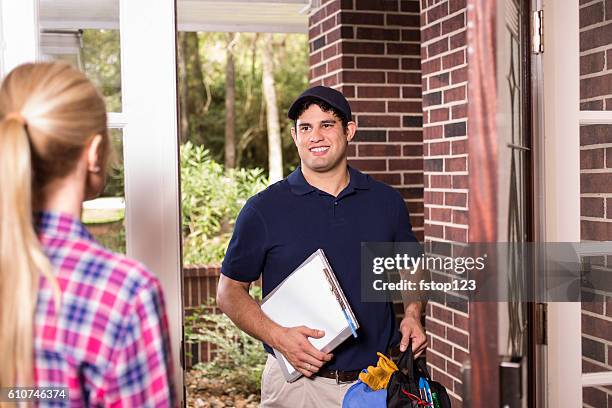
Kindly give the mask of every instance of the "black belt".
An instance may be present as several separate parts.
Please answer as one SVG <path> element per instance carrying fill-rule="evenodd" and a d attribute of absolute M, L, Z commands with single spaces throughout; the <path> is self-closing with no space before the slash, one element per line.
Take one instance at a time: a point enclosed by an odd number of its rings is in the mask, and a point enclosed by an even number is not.
<path fill-rule="evenodd" d="M 357 380 L 360 372 L 360 370 L 350 371 L 334 370 L 330 370 L 325 368 L 321 368 L 318 372 L 314 373 L 314 376 L 318 376 L 326 378 L 335 379 L 337 384 L 342 383 L 353 382 Z"/>

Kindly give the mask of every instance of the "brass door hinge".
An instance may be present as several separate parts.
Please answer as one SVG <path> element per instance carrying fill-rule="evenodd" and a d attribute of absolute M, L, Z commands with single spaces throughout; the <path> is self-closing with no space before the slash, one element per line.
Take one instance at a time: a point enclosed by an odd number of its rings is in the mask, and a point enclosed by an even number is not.
<path fill-rule="evenodd" d="M 533 54 L 540 54 L 544 52 L 544 46 L 543 15 L 543 10 L 533 11 L 532 28 L 532 50 Z"/>

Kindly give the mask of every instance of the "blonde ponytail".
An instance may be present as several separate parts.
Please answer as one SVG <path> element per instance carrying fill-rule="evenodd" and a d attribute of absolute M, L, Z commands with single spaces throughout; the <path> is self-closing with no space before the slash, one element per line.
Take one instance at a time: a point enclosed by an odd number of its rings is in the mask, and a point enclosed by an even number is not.
<path fill-rule="evenodd" d="M 2 305 L 0 309 L 0 349 L 7 360 L 0 369 L 0 388 L 18 385 L 32 385 L 31 374 L 17 368 L 32 366 L 33 331 L 32 318 L 34 311 L 39 273 L 49 269 L 48 264 L 45 260 L 32 227 L 31 194 L 32 177 L 30 148 L 25 126 L 16 119 L 11 119 L 0 122 L 0 199 L 0 294 Z"/>
<path fill-rule="evenodd" d="M 102 134 L 104 139 L 102 156 L 106 158 L 108 151 L 105 104 L 99 93 L 82 73 L 64 63 L 40 63 L 23 65 L 14 69 L 4 80 L 0 89 L 0 354 L 3 360 L 0 366 L 0 387 L 29 386 L 34 385 L 34 319 L 40 276 L 44 275 L 56 289 L 57 285 L 50 263 L 43 252 L 34 229 L 32 211 L 34 202 L 40 202 L 50 181 L 66 176 L 72 171 L 81 152 L 93 135 Z"/>

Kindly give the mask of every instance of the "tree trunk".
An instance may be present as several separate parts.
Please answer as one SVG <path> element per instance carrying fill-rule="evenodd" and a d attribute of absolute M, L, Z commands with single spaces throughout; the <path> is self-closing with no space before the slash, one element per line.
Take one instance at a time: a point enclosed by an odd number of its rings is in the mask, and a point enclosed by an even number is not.
<path fill-rule="evenodd" d="M 268 143 L 269 182 L 271 184 L 282 179 L 283 175 L 282 145 L 279 120 L 276 91 L 274 85 L 273 61 L 272 34 L 265 34 L 263 37 L 263 56 L 262 61 L 263 65 L 262 76 L 263 92 L 266 105 L 267 119 Z"/>
<path fill-rule="evenodd" d="M 202 90 L 204 82 L 203 75 L 199 53 L 199 40 L 198 33 L 192 32 L 182 32 L 179 37 L 181 46 L 182 58 L 184 65 L 185 74 L 184 83 L 184 88 L 181 92 L 180 98 L 180 102 L 184 107 L 181 111 L 180 123 L 181 127 L 181 131 L 186 131 L 181 137 L 183 142 L 189 140 L 197 144 L 201 144 L 203 140 L 203 130 L 198 118 L 201 108 L 205 103 Z M 183 66 L 178 69 L 182 70 Z"/>
<path fill-rule="evenodd" d="M 225 135 L 225 169 L 235 168 L 236 163 L 235 129 L 235 68 L 233 52 L 233 41 L 235 37 L 235 33 L 228 33 L 227 37 L 226 58 L 226 67 L 225 104 L 226 112 Z"/>
<path fill-rule="evenodd" d="M 189 126 L 188 113 L 188 91 L 189 85 L 187 81 L 187 63 L 186 59 L 187 43 L 187 39 L 184 32 L 178 32 L 178 49 L 179 71 L 179 89 L 180 97 L 179 102 L 180 124 L 180 141 L 185 142 L 188 138 Z"/>

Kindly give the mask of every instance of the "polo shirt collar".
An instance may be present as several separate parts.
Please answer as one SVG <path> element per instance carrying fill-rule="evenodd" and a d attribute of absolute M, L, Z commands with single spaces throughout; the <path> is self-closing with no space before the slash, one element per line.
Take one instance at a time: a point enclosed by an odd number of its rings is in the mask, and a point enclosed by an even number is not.
<path fill-rule="evenodd" d="M 301 166 L 297 166 L 297 168 L 286 178 L 289 184 L 292 192 L 297 195 L 304 195 L 316 190 L 315 187 L 311 186 L 306 180 L 301 170 Z"/>
<path fill-rule="evenodd" d="M 299 165 L 287 178 L 291 191 L 297 195 L 304 195 L 316 190 L 316 188 L 309 184 L 306 180 Z M 353 191 L 356 189 L 363 190 L 369 189 L 369 176 L 349 166 L 348 167 L 350 177 L 349 184 L 341 194 L 344 195 Z"/>
<path fill-rule="evenodd" d="M 369 176 L 355 169 L 350 166 L 348 166 L 350 177 L 349 186 L 347 187 L 357 189 L 366 190 L 370 188 L 369 183 Z"/>

